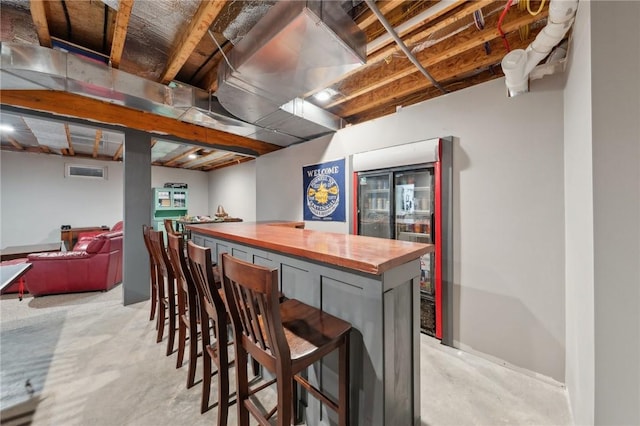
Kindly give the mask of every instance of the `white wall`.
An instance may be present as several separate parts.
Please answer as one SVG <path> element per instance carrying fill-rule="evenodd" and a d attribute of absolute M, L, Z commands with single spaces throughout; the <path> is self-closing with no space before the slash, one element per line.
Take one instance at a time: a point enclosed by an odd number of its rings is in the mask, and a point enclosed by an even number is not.
<path fill-rule="evenodd" d="M 640 425 L 640 289 L 640 79 L 640 38 L 629 36 L 628 30 L 640 22 L 640 2 L 580 1 L 574 30 L 574 41 L 571 51 L 571 64 L 565 92 L 566 222 L 567 367 L 566 382 L 576 424 Z"/>
<path fill-rule="evenodd" d="M 209 187 L 208 198 L 208 215 L 213 216 L 217 209 L 218 205 L 222 205 L 226 212 L 232 217 L 242 218 L 246 223 L 256 221 L 256 210 L 260 211 L 261 208 L 256 209 L 256 161 L 249 161 L 232 167 L 228 167 L 210 172 L 208 178 Z"/>
<path fill-rule="evenodd" d="M 598 1 L 591 3 L 592 128 L 593 160 L 594 252 L 595 380 L 595 424 L 640 424 L 640 77 L 640 36 L 636 27 L 640 19 L 640 1 Z"/>
<path fill-rule="evenodd" d="M 209 210 L 209 193 L 208 189 L 209 181 L 209 173 L 205 172 L 156 166 L 152 167 L 152 187 L 163 187 L 165 183 L 186 183 L 188 186 L 188 215 L 207 215 Z"/>
<path fill-rule="evenodd" d="M 573 29 L 573 42 L 569 51 L 570 56 L 564 100 L 565 199 L 566 313 L 566 383 L 576 425 L 592 425 L 594 421 L 594 268 L 593 197 L 591 101 L 591 47 L 590 2 L 580 2 Z"/>
<path fill-rule="evenodd" d="M 455 136 L 453 181 L 454 189 L 454 286 L 454 340 L 458 346 L 483 353 L 560 381 L 564 381 L 564 208 L 563 177 L 563 120 L 562 77 L 552 76 L 533 83 L 531 94 L 508 100 L 502 79 L 406 108 L 396 114 L 340 130 L 334 136 L 293 146 L 258 158 L 256 169 L 257 219 L 302 219 L 302 166 L 348 156 L 352 153 L 442 136 Z M 307 222 L 308 228 L 348 232 L 347 223 L 322 224 Z"/>
<path fill-rule="evenodd" d="M 123 218 L 123 164 L 118 162 L 108 162 L 31 153 L 20 153 L 3 151 L 0 155 L 0 247 L 60 241 L 60 225 L 67 224 L 77 227 L 106 225 L 111 226 Z M 152 185 L 162 186 L 166 182 L 186 182 L 189 186 L 189 211 L 208 211 L 208 174 L 204 172 L 158 167 L 152 167 Z M 65 163 L 108 166 L 108 180 L 101 180 L 63 177 Z"/>

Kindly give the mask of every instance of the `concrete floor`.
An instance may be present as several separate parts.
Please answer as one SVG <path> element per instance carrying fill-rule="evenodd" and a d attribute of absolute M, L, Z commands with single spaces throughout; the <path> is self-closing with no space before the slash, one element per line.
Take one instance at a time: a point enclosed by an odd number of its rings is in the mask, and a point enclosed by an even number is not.
<path fill-rule="evenodd" d="M 156 345 L 154 324 L 148 320 L 149 302 L 123 307 L 120 286 L 106 293 L 85 293 L 35 298 L 27 297 L 21 302 L 12 294 L 0 297 L 0 404 L 2 424 L 63 425 L 210 425 L 216 422 L 216 407 L 200 415 L 201 383 L 186 390 L 186 365 L 180 369 L 175 369 L 175 355 L 165 357 L 166 341 Z M 438 341 L 423 335 L 421 341 L 421 425 L 571 425 L 572 421 L 564 388 L 504 367 L 476 356 L 441 345 Z M 235 406 L 231 407 L 228 425 L 235 425 Z M 28 381 L 33 391 L 31 396 L 24 384 Z M 212 402 L 215 397 L 215 385 L 212 389 Z"/>

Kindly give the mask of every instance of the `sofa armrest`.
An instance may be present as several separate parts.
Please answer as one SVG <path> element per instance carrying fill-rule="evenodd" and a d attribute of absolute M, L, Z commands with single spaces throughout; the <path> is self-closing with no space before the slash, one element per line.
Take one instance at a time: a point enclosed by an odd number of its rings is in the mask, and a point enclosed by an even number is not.
<path fill-rule="evenodd" d="M 43 261 L 47 262 L 56 261 L 66 260 L 81 259 L 86 259 L 92 256 L 84 251 L 71 251 L 69 252 L 57 252 L 35 253 L 29 254 L 27 258 L 29 262 L 38 262 Z"/>

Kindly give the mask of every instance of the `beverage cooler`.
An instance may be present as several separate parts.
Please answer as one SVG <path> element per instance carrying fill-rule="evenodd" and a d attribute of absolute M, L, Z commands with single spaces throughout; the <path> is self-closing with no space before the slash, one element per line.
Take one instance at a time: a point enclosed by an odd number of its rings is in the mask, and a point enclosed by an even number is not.
<path fill-rule="evenodd" d="M 440 339 L 447 343 L 446 320 L 450 311 L 445 316 L 447 290 L 443 284 L 443 279 L 450 271 L 450 223 L 450 205 L 451 191 L 450 178 L 451 162 L 450 141 L 446 139 L 435 139 L 353 155 L 354 191 L 353 233 L 374 237 L 433 244 L 436 250 L 421 257 L 420 265 L 420 326 L 422 332 Z"/>

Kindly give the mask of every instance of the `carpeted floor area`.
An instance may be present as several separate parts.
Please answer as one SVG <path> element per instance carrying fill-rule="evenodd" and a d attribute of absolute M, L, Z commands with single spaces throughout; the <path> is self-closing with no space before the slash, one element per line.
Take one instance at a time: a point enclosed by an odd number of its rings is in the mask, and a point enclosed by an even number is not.
<path fill-rule="evenodd" d="M 2 425 L 136 425 L 215 425 L 216 407 L 200 415 L 201 382 L 186 390 L 186 366 L 175 369 L 175 355 L 165 356 L 166 340 L 156 345 L 154 323 L 148 320 L 150 305 L 146 302 L 126 307 L 122 306 L 122 288 L 118 286 L 108 292 L 83 293 L 32 298 L 28 296 L 22 301 L 12 294 L 0 297 L 0 418 Z M 565 389 L 458 350 L 440 345 L 437 340 L 422 335 L 421 346 L 421 401 L 422 425 L 572 425 Z M 229 425 L 236 425 L 235 406 L 231 406 Z M 212 401 L 215 401 L 215 386 L 212 386 Z"/>

